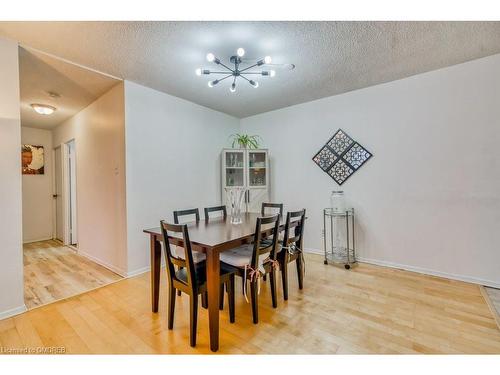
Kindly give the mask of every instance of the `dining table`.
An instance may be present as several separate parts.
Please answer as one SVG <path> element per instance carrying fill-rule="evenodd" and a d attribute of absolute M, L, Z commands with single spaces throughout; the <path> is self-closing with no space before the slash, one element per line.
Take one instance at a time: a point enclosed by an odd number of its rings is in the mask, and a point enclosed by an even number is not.
<path fill-rule="evenodd" d="M 201 220 L 187 223 L 192 250 L 206 254 L 206 267 L 208 303 L 210 349 L 216 352 L 219 348 L 219 300 L 220 254 L 223 252 L 251 242 L 254 236 L 256 227 L 256 218 L 263 216 L 258 213 L 242 213 L 242 223 L 232 225 L 230 216 L 225 217 L 211 218 L 207 221 Z M 163 235 L 160 227 L 142 230 L 145 233 L 150 235 L 151 275 L 151 287 L 152 311 L 157 314 L 159 300 L 161 259 Z M 171 244 L 178 246 L 183 246 L 182 233 L 172 233 L 168 239 Z M 261 228 L 263 235 L 270 235 L 273 229 L 271 226 Z M 280 227 L 283 228 L 285 223 L 283 217 L 281 217 Z"/>

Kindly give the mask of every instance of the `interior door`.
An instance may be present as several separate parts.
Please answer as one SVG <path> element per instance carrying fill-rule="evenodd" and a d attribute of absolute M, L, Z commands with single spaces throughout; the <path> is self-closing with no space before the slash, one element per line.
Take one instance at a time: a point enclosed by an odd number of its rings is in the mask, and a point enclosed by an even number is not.
<path fill-rule="evenodd" d="M 68 174 L 69 182 L 68 180 L 69 187 L 68 192 L 69 190 L 69 243 L 73 245 L 77 245 L 77 227 L 76 220 L 77 216 L 76 191 L 76 158 L 75 141 L 73 140 L 67 143 L 68 149 Z"/>
<path fill-rule="evenodd" d="M 55 170 L 55 189 L 54 196 L 56 203 L 56 239 L 63 241 L 64 236 L 63 217 L 63 205 L 62 198 L 63 184 L 63 180 L 62 171 L 63 173 L 62 164 L 62 147 L 58 147 L 54 150 Z"/>

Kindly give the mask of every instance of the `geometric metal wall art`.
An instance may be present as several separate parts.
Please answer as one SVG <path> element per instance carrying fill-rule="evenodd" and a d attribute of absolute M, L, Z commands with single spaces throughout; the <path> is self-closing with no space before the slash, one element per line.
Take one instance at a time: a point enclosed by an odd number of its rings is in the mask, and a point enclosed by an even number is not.
<path fill-rule="evenodd" d="M 336 182 L 341 185 L 361 167 L 368 159 L 372 157 L 372 154 L 346 134 L 343 130 L 339 129 L 337 131 L 313 158 L 313 161 Z"/>

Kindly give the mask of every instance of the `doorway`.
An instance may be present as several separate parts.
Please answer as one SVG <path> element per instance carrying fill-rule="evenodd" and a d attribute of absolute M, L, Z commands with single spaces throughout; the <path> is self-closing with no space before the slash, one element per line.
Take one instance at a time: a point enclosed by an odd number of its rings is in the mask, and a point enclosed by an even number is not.
<path fill-rule="evenodd" d="M 77 177 L 76 154 L 76 149 L 75 140 L 73 139 L 59 146 L 54 149 L 54 161 L 55 175 L 54 186 L 55 212 L 55 238 L 65 244 L 76 248 L 78 244 L 77 217 L 77 194 L 76 183 Z"/>

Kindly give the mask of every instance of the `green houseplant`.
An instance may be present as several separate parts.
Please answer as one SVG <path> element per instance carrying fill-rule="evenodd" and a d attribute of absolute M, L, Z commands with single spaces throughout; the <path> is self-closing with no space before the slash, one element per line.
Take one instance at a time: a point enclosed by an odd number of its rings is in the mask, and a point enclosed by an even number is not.
<path fill-rule="evenodd" d="M 242 148 L 257 149 L 259 146 L 259 142 L 263 140 L 262 139 L 261 137 L 257 135 L 238 134 L 234 134 L 229 137 L 232 138 L 232 148 L 234 148 L 237 143 L 241 149 Z"/>

